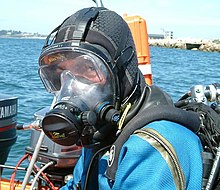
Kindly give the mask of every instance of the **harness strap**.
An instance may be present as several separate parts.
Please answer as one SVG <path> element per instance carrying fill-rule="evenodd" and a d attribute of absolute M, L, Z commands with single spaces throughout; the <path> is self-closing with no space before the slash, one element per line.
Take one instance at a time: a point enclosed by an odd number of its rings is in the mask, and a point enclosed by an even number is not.
<path fill-rule="evenodd" d="M 119 155 L 122 147 L 125 142 L 134 131 L 141 128 L 149 123 L 154 121 L 165 120 L 175 122 L 184 126 L 194 132 L 198 132 L 200 125 L 200 120 L 198 114 L 194 112 L 189 111 L 185 111 L 179 108 L 172 107 L 167 105 L 162 105 L 160 106 L 154 107 L 149 110 L 150 109 L 144 109 L 127 124 L 124 129 L 110 149 L 110 151 L 114 156 L 113 158 L 108 160 L 108 166 L 106 174 L 109 179 L 111 180 L 115 180 L 116 170 L 117 172 L 118 161 Z"/>
<path fill-rule="evenodd" d="M 109 149 L 111 145 L 107 145 L 109 146 L 106 146 L 102 148 L 95 153 L 91 159 L 86 175 L 84 186 L 83 190 L 92 189 L 99 189 L 98 186 L 98 162 L 101 156 L 105 153 L 107 149 Z"/>

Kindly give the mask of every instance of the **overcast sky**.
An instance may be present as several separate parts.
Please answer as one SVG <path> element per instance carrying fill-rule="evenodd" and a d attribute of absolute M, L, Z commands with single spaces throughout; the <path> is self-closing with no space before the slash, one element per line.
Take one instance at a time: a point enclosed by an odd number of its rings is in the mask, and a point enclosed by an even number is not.
<path fill-rule="evenodd" d="M 144 0 L 103 0 L 104 6 L 116 12 L 122 16 L 125 12 L 129 15 L 138 15 L 146 19 L 148 29 L 148 33 L 162 33 L 163 30 L 174 31 L 174 38 L 186 38 L 209 39 L 220 39 L 220 0 Z M 67 17 L 74 13 L 76 11 L 82 8 L 92 6 L 96 6 L 92 0 L 1 0 L 0 13 L 0 30 L 4 29 L 9 30 L 16 30 L 24 32 L 37 32 L 41 34 L 47 34 L 63 21 Z"/>

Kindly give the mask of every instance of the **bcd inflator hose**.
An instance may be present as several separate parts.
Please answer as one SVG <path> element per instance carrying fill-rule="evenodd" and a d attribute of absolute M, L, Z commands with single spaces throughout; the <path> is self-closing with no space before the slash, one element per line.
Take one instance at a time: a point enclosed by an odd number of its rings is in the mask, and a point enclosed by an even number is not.
<path fill-rule="evenodd" d="M 213 187 L 219 171 L 220 165 L 220 145 L 219 145 L 213 164 L 210 175 L 208 179 L 208 180 L 205 190 L 212 190 Z"/>

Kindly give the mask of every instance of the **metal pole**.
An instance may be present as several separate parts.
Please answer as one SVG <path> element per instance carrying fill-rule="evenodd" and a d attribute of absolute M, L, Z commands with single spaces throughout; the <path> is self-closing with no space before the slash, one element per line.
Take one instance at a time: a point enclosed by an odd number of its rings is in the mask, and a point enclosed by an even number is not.
<path fill-rule="evenodd" d="M 21 190 L 25 190 L 25 188 L 28 182 L 30 175 L 31 175 L 34 164 L 36 161 L 38 154 L 40 150 L 41 145 L 43 141 L 45 135 L 43 131 L 42 130 L 40 135 L 34 151 L 33 155 L 28 167 L 25 177 L 23 181 Z"/>
<path fill-rule="evenodd" d="M 16 168 L 15 166 L 9 166 L 0 164 L 0 168 L 14 169 Z M 26 171 L 26 168 L 21 167 L 17 167 L 17 169 L 18 170 L 22 170 Z"/>

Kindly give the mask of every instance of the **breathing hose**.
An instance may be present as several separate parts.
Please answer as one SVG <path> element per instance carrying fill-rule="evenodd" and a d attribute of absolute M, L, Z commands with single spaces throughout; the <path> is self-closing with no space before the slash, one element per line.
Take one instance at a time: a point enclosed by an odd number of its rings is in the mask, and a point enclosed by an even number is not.
<path fill-rule="evenodd" d="M 57 189 L 47 176 L 44 172 L 41 172 L 41 174 L 46 183 L 48 183 L 49 187 L 53 190 L 57 190 Z M 38 172 L 40 169 L 41 168 L 37 168 L 39 167 L 35 164 L 34 166 Z"/>
<path fill-rule="evenodd" d="M 49 162 L 44 166 L 40 169 L 34 178 L 32 184 L 30 188 L 30 190 L 33 190 L 35 184 L 37 180 L 37 179 L 41 173 L 42 172 L 48 167 L 54 164 L 54 162 L 52 161 L 50 162 Z"/>

